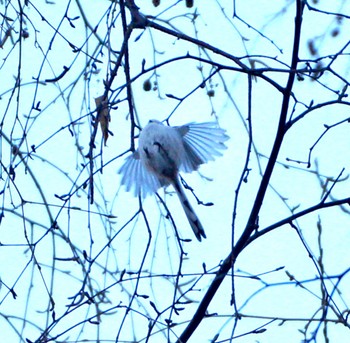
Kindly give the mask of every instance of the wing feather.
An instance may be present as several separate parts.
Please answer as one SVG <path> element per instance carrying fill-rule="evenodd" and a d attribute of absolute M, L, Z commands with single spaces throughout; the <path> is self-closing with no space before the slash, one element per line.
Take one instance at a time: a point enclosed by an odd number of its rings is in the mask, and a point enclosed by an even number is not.
<path fill-rule="evenodd" d="M 140 159 L 139 154 L 136 150 L 134 153 L 130 155 L 126 158 L 124 163 L 120 169 L 119 169 L 118 173 L 122 175 L 121 184 L 126 186 L 126 191 L 132 191 L 135 197 L 141 194 L 144 198 L 147 194 L 151 194 L 157 191 L 162 185 L 156 176 L 146 169 Z"/>
<path fill-rule="evenodd" d="M 224 143 L 229 137 L 224 129 L 218 127 L 215 122 L 208 122 L 204 123 L 192 123 L 177 127 L 176 128 L 183 137 L 185 153 L 182 163 L 181 169 L 186 172 L 190 172 L 198 169 L 199 165 L 213 160 L 217 157 L 222 155 L 221 151 L 227 148 Z"/>

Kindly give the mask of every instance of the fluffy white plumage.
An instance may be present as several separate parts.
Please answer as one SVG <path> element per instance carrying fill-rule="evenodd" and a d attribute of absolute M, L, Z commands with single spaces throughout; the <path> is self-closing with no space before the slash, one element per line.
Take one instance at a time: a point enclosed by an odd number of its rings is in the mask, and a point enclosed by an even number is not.
<path fill-rule="evenodd" d="M 122 176 L 121 183 L 126 186 L 126 191 L 133 191 L 135 196 L 140 194 L 144 197 L 148 194 L 156 192 L 160 187 L 164 187 L 170 184 L 174 186 L 190 224 L 198 240 L 201 241 L 201 237 L 206 237 L 202 226 L 188 200 L 182 188 L 178 175 L 179 171 L 190 172 L 197 170 L 200 165 L 207 162 L 215 159 L 215 157 L 222 155 L 221 150 L 226 149 L 224 143 L 229 137 L 225 134 L 225 130 L 217 127 L 216 123 L 209 122 L 203 123 L 190 123 L 186 125 L 174 127 L 166 126 L 160 122 L 152 119 L 145 128 L 141 131 L 139 139 L 139 147 L 133 154 L 126 158 L 124 165 L 120 168 L 119 172 Z"/>

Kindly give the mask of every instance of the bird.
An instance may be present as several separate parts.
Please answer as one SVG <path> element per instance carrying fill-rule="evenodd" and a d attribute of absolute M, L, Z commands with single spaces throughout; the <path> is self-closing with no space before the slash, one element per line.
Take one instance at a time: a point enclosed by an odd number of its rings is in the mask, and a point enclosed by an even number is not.
<path fill-rule="evenodd" d="M 200 165 L 213 160 L 217 157 L 222 155 L 221 150 L 228 149 L 224 143 L 229 137 L 224 129 L 220 128 L 215 122 L 194 123 L 190 123 L 180 126 L 171 126 L 165 125 L 161 122 L 153 119 L 148 122 L 139 135 L 138 148 L 130 155 L 125 160 L 118 172 L 121 176 L 121 184 L 125 186 L 128 192 L 132 191 L 135 197 L 139 195 L 143 198 L 150 194 L 155 193 L 160 188 L 172 185 L 176 192 L 189 223 L 196 237 L 200 241 L 206 237 L 204 229 L 188 199 L 181 184 L 179 173 L 184 172 L 189 173 L 198 170 Z"/>

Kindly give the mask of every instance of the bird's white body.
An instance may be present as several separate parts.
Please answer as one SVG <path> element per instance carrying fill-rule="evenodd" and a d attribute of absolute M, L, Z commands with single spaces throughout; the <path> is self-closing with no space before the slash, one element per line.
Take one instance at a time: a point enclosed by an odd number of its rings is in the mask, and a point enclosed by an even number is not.
<path fill-rule="evenodd" d="M 185 154 L 182 136 L 173 128 L 169 126 L 165 126 L 157 122 L 150 122 L 141 133 L 139 141 L 139 152 L 141 161 L 150 172 L 158 176 L 159 179 L 162 186 L 170 183 L 176 177 L 182 163 L 183 157 Z"/>

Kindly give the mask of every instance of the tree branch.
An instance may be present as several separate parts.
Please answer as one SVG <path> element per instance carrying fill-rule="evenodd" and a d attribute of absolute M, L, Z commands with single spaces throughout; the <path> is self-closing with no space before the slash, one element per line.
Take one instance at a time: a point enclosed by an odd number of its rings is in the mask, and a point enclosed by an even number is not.
<path fill-rule="evenodd" d="M 286 87 L 284 91 L 280 117 L 276 136 L 269 160 L 258 191 L 251 213 L 247 222 L 246 227 L 242 235 L 232 250 L 223 262 L 212 283 L 203 298 L 197 310 L 192 319 L 176 343 L 183 343 L 187 342 L 202 320 L 210 303 L 228 272 L 234 264 L 239 254 L 243 250 L 256 226 L 257 219 L 269 184 L 279 151 L 281 147 L 285 132 L 285 125 L 287 117 L 289 102 L 295 77 L 295 72 L 298 62 L 299 47 L 301 34 L 302 16 L 304 5 L 303 0 L 296 0 L 296 10 L 294 36 L 293 51 L 291 65 L 291 71 L 288 78 Z"/>

